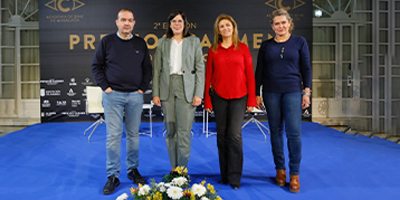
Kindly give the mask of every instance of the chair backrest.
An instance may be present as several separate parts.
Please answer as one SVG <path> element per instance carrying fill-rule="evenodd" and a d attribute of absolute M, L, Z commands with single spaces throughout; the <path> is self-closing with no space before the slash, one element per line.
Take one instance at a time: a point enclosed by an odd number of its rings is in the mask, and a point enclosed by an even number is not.
<path fill-rule="evenodd" d="M 264 111 L 256 107 L 254 107 L 252 113 L 257 113 L 264 114 Z"/>
<path fill-rule="evenodd" d="M 103 92 L 101 88 L 97 86 L 86 86 L 86 95 L 87 99 L 86 104 L 86 112 L 89 114 L 93 114 L 104 113 L 104 109 L 102 105 L 102 98 Z"/>

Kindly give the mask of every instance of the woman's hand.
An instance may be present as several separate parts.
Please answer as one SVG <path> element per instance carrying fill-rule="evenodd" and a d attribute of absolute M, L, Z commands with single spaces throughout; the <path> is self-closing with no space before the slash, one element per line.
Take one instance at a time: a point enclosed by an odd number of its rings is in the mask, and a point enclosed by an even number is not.
<path fill-rule="evenodd" d="M 305 109 L 309 107 L 310 103 L 310 96 L 309 95 L 305 95 L 304 93 L 302 100 L 302 109 Z"/>
<path fill-rule="evenodd" d="M 213 110 L 211 109 L 213 108 L 206 108 L 205 110 L 209 113 L 211 114 Z"/>
<path fill-rule="evenodd" d="M 195 96 L 193 99 L 192 104 L 193 106 L 197 106 L 201 105 L 202 101 L 202 98 Z"/>
<path fill-rule="evenodd" d="M 311 103 L 310 99 L 311 93 L 311 89 L 308 87 L 307 86 L 304 90 L 304 93 L 302 99 L 302 109 L 308 108 Z"/>
<path fill-rule="evenodd" d="M 160 106 L 161 106 L 161 104 L 160 97 L 156 96 L 152 98 L 154 99 L 152 100 L 155 105 Z"/>
<path fill-rule="evenodd" d="M 257 107 L 260 109 L 261 109 L 263 104 L 263 100 L 262 100 L 261 96 L 256 96 Z"/>
<path fill-rule="evenodd" d="M 247 112 L 249 113 L 253 111 L 254 107 L 247 107 Z"/>

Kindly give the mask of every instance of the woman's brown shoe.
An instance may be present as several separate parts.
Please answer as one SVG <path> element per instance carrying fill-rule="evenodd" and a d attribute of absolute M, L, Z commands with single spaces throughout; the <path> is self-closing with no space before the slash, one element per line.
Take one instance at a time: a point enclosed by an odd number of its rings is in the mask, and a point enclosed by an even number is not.
<path fill-rule="evenodd" d="M 279 170 L 278 168 L 276 178 L 276 184 L 279 186 L 285 186 L 286 180 L 286 171 L 284 170 Z"/>
<path fill-rule="evenodd" d="M 300 190 L 299 175 L 290 175 L 290 183 L 289 187 L 290 191 L 294 193 L 298 193 Z"/>

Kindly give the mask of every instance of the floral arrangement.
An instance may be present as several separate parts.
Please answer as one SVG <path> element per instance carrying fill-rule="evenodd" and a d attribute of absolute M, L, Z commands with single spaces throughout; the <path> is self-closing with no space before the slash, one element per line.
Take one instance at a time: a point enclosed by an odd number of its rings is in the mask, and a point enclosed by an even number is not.
<path fill-rule="evenodd" d="M 177 167 L 172 170 L 171 173 L 164 176 L 161 182 L 157 183 L 152 178 L 150 185 L 141 185 L 140 183 L 138 188 L 130 188 L 131 197 L 125 193 L 119 196 L 116 200 L 125 200 L 129 198 L 137 200 L 222 200 L 222 198 L 217 195 L 217 191 L 215 191 L 214 186 L 204 181 L 198 184 L 194 184 L 190 186 L 190 178 L 187 173 L 188 173 L 187 168 L 183 167 Z"/>

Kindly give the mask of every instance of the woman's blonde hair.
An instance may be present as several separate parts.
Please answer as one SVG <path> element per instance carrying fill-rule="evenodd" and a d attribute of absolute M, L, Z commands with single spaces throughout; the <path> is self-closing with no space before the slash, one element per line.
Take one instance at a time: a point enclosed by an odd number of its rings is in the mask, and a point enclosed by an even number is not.
<path fill-rule="evenodd" d="M 231 22 L 233 26 L 233 30 L 232 39 L 234 45 L 234 49 L 238 49 L 239 47 L 240 40 L 239 40 L 237 24 L 235 20 L 229 15 L 225 14 L 222 14 L 217 17 L 217 18 L 214 25 L 214 42 L 212 47 L 212 51 L 215 52 L 218 46 L 222 41 L 222 37 L 219 31 L 219 26 L 220 21 L 225 19 L 230 21 Z"/>
<path fill-rule="evenodd" d="M 289 33 L 293 33 L 292 32 L 294 28 L 294 25 L 293 20 L 290 15 L 286 10 L 282 9 L 278 9 L 276 10 L 271 13 L 270 24 L 272 25 L 274 22 L 274 18 L 277 16 L 285 15 L 288 20 L 290 24 L 291 25 L 289 29 Z"/>

